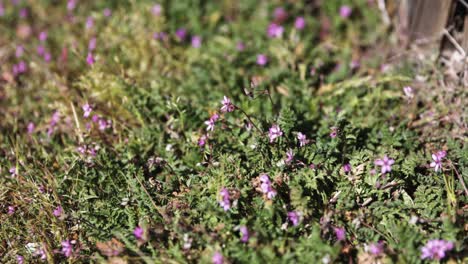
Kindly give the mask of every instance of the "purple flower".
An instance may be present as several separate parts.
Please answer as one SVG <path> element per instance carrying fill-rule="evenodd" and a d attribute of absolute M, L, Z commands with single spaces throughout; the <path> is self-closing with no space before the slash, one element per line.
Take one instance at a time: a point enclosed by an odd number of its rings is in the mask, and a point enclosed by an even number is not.
<path fill-rule="evenodd" d="M 301 214 L 299 212 L 295 211 L 290 211 L 292 212 L 288 212 L 287 214 L 289 221 L 291 221 L 293 225 L 294 226 L 295 226 L 299 225 Z"/>
<path fill-rule="evenodd" d="M 22 8 L 21 10 L 20 8 L 19 15 L 21 18 L 26 18 L 28 15 L 28 10 L 26 8 Z"/>
<path fill-rule="evenodd" d="M 229 210 L 231 208 L 230 195 L 228 189 L 227 189 L 223 187 L 220 192 L 221 200 L 220 199 L 219 203 L 224 210 L 225 211 Z"/>
<path fill-rule="evenodd" d="M 238 43 L 237 41 L 236 48 L 238 51 L 243 51 L 245 48 L 245 46 L 243 42 L 239 41 Z"/>
<path fill-rule="evenodd" d="M 187 30 L 184 28 L 180 28 L 178 29 L 177 29 L 176 33 L 176 37 L 177 37 L 179 41 L 183 41 L 186 37 L 187 34 Z"/>
<path fill-rule="evenodd" d="M 94 20 L 90 15 L 88 18 L 87 16 L 86 25 L 86 29 L 91 29 L 94 25 Z"/>
<path fill-rule="evenodd" d="M 24 262 L 24 257 L 20 255 L 18 255 L 16 256 L 17 262 L 19 264 L 23 264 Z"/>
<path fill-rule="evenodd" d="M 212 115 L 209 120 L 205 121 L 205 123 L 207 126 L 206 130 L 209 131 L 213 131 L 215 126 L 215 122 L 218 120 L 219 116 L 219 115 L 215 113 L 215 114 Z"/>
<path fill-rule="evenodd" d="M 331 130 L 330 134 L 329 134 L 331 138 L 336 138 L 336 137 L 338 133 L 338 128 L 336 127 L 332 127 Z"/>
<path fill-rule="evenodd" d="M 345 228 L 337 227 L 332 228 L 334 229 L 335 235 L 337 240 L 340 241 L 344 241 L 346 237 L 346 233 Z"/>
<path fill-rule="evenodd" d="M 11 177 L 16 177 L 17 175 L 17 170 L 16 166 L 13 167 L 9 169 L 9 170 Z"/>
<path fill-rule="evenodd" d="M 273 38 L 281 38 L 284 31 L 284 28 L 281 26 L 275 23 L 271 23 L 268 27 L 267 29 L 267 33 L 268 37 Z"/>
<path fill-rule="evenodd" d="M 408 86 L 404 86 L 406 87 L 403 87 L 403 89 L 405 96 L 408 100 L 411 100 L 414 96 L 413 90 L 412 87 Z"/>
<path fill-rule="evenodd" d="M 297 17 L 295 21 L 295 24 L 294 25 L 296 29 L 300 30 L 304 29 L 305 25 L 305 21 L 304 17 L 300 16 L 302 17 Z"/>
<path fill-rule="evenodd" d="M 347 163 L 343 165 L 343 169 L 345 173 L 349 173 L 351 170 L 351 165 L 348 163 Z"/>
<path fill-rule="evenodd" d="M 436 153 L 432 154 L 432 156 L 433 162 L 430 163 L 430 167 L 433 167 L 436 172 L 437 172 L 442 169 L 442 159 L 446 156 L 446 152 L 444 151 L 439 151 Z"/>
<path fill-rule="evenodd" d="M 50 52 L 46 52 L 43 57 L 45 62 L 47 62 L 47 63 L 51 61 L 52 57 L 52 56 Z"/>
<path fill-rule="evenodd" d="M 341 17 L 343 18 L 347 18 L 351 15 L 352 11 L 352 8 L 350 6 L 344 5 L 342 7 L 341 5 L 339 12 Z"/>
<path fill-rule="evenodd" d="M 95 59 L 92 53 L 93 52 L 88 52 L 86 59 L 87 64 L 91 66 L 92 65 L 95 63 Z"/>
<path fill-rule="evenodd" d="M 207 138 L 207 136 L 206 135 L 202 135 L 199 139 L 198 141 L 198 145 L 201 147 L 202 147 L 206 144 Z"/>
<path fill-rule="evenodd" d="M 104 118 L 100 118 L 98 122 L 99 130 L 102 131 L 103 131 L 107 129 L 111 128 L 112 122 L 111 120 L 105 120 Z"/>
<path fill-rule="evenodd" d="M 159 16 L 161 14 L 162 8 L 160 4 L 155 4 L 151 9 L 152 14 L 155 16 Z"/>
<path fill-rule="evenodd" d="M 367 246 L 367 251 L 371 254 L 375 256 L 379 256 L 383 254 L 384 250 L 384 245 L 383 241 L 379 241 L 378 243 L 372 243 Z"/>
<path fill-rule="evenodd" d="M 82 106 L 82 109 L 84 113 L 83 116 L 84 117 L 86 118 L 90 116 L 90 112 L 91 113 L 93 109 L 92 108 L 89 104 L 86 104 Z"/>
<path fill-rule="evenodd" d="M 54 216 L 59 217 L 61 216 L 63 212 L 63 208 L 61 206 L 57 206 L 55 210 L 54 208 L 53 214 Z"/>
<path fill-rule="evenodd" d="M 22 56 L 24 53 L 24 47 L 21 45 L 19 45 L 16 47 L 15 56 L 18 58 L 22 57 Z"/>
<path fill-rule="evenodd" d="M 38 38 L 41 42 L 45 42 L 46 41 L 48 36 L 47 31 L 41 31 L 38 37 Z"/>
<path fill-rule="evenodd" d="M 112 10 L 109 8 L 105 8 L 103 11 L 103 15 L 106 17 L 110 17 L 112 14 Z"/>
<path fill-rule="evenodd" d="M 4 6 L 2 2 L 0 2 L 0 16 L 3 16 L 5 14 L 5 10 Z"/>
<path fill-rule="evenodd" d="M 378 159 L 374 162 L 375 164 L 375 165 L 383 167 L 381 169 L 381 173 L 384 174 L 388 172 L 391 172 L 391 166 L 394 164 L 394 160 L 390 158 L 386 155 L 382 158 L 384 159 Z"/>
<path fill-rule="evenodd" d="M 432 239 L 434 240 L 429 240 L 426 244 L 421 250 L 421 259 L 425 259 L 440 260 L 444 258 L 446 254 L 446 252 L 451 250 L 455 247 L 453 242 L 440 239 Z"/>
<path fill-rule="evenodd" d="M 222 264 L 224 263 L 224 259 L 221 253 L 217 252 L 216 251 L 212 257 L 212 263 L 215 264 Z"/>
<path fill-rule="evenodd" d="M 69 239 L 61 242 L 62 248 L 61 252 L 64 256 L 68 257 L 72 256 L 73 252 L 73 246 Z"/>
<path fill-rule="evenodd" d="M 274 190 L 271 186 L 271 182 L 268 175 L 266 174 L 262 174 L 260 177 L 260 179 L 261 185 L 260 185 L 262 193 L 266 194 L 267 198 L 270 199 L 274 198 L 277 195 L 276 190 Z"/>
<path fill-rule="evenodd" d="M 277 138 L 282 136 L 283 134 L 283 133 L 280 128 L 277 124 L 274 124 L 269 130 L 269 135 L 270 143 L 274 142 L 276 139 Z"/>
<path fill-rule="evenodd" d="M 257 61 L 256 59 L 257 64 L 263 66 L 267 64 L 268 62 L 268 57 L 264 54 L 258 54 L 257 57 Z"/>
<path fill-rule="evenodd" d="M 16 211 L 14 206 L 8 206 L 8 215 L 13 215 L 15 212 Z"/>
<path fill-rule="evenodd" d="M 307 140 L 306 135 L 300 132 L 297 135 L 297 140 L 298 138 L 300 147 L 302 147 L 306 145 L 309 141 Z"/>
<path fill-rule="evenodd" d="M 32 134 L 34 132 L 35 128 L 35 124 L 33 122 L 29 122 L 27 126 L 27 132 L 28 134 Z"/>
<path fill-rule="evenodd" d="M 69 11 L 71 11 L 75 9 L 77 4 L 77 0 L 68 0 L 67 5 L 68 12 Z"/>
<path fill-rule="evenodd" d="M 137 240 L 143 240 L 144 231 L 142 227 L 138 226 L 134 229 L 133 234 Z"/>
<path fill-rule="evenodd" d="M 294 154 L 292 149 L 288 149 L 288 151 L 286 153 L 286 157 L 285 162 L 286 164 L 290 164 L 293 160 L 294 158 Z"/>
<path fill-rule="evenodd" d="M 45 53 L 45 47 L 42 45 L 38 45 L 37 48 L 37 52 L 39 56 L 43 56 Z"/>
<path fill-rule="evenodd" d="M 274 11 L 273 13 L 274 19 L 276 22 L 280 23 L 287 19 L 288 15 L 284 8 L 282 7 L 277 7 Z"/>
<path fill-rule="evenodd" d="M 240 232 L 242 236 L 241 238 L 241 242 L 246 243 L 247 243 L 249 239 L 249 235 L 248 228 L 245 226 L 241 226 L 239 229 Z"/>
<path fill-rule="evenodd" d="M 231 101 L 228 97 L 224 96 L 222 101 L 220 102 L 222 103 L 221 112 L 225 113 L 228 112 L 233 112 L 235 110 L 235 106 L 233 105 Z"/>
<path fill-rule="evenodd" d="M 193 36 L 192 35 L 191 42 L 192 47 L 197 48 L 201 47 L 202 42 L 202 38 L 199 36 L 195 36 L 197 35 Z"/>
<path fill-rule="evenodd" d="M 97 38 L 93 37 L 89 40 L 88 47 L 88 51 L 90 51 L 90 52 L 94 50 L 95 50 L 96 46 L 96 39 Z"/>

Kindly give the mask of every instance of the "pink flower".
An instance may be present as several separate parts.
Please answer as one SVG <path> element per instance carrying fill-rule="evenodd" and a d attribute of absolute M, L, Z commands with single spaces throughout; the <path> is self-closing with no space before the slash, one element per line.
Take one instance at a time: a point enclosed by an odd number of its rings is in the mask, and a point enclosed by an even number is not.
<path fill-rule="evenodd" d="M 335 227 L 333 228 L 336 236 L 336 239 L 339 241 L 344 241 L 346 238 L 346 233 L 345 228 L 337 227 Z"/>
<path fill-rule="evenodd" d="M 245 48 L 245 46 L 243 42 L 239 41 L 238 43 L 237 41 L 236 48 L 238 51 L 243 51 Z"/>
<path fill-rule="evenodd" d="M 192 36 L 191 43 L 192 47 L 197 48 L 201 47 L 202 42 L 202 38 L 199 36 Z"/>
<path fill-rule="evenodd" d="M 302 17 L 297 17 L 295 21 L 295 25 L 294 23 L 296 29 L 300 30 L 304 29 L 305 25 L 305 21 L 304 17 L 300 16 Z"/>
<path fill-rule="evenodd" d="M 348 5 L 343 5 L 342 7 L 341 5 L 339 12 L 341 17 L 343 18 L 347 18 L 351 15 L 352 11 L 351 7 L 347 6 Z"/>
<path fill-rule="evenodd" d="M 62 242 L 61 241 L 62 248 L 61 252 L 64 256 L 68 257 L 72 256 L 73 252 L 73 246 L 70 240 L 66 240 Z"/>
<path fill-rule="evenodd" d="M 287 19 L 288 18 L 288 14 L 287 13 L 283 7 L 278 7 L 274 10 L 273 14 L 275 22 L 281 23 Z"/>
<path fill-rule="evenodd" d="M 307 145 L 309 141 L 307 140 L 306 135 L 300 132 L 297 135 L 297 140 L 298 138 L 300 147 L 302 147 L 306 145 L 306 143 Z"/>
<path fill-rule="evenodd" d="M 159 16 L 161 14 L 162 8 L 160 4 L 156 4 L 152 7 L 151 11 L 154 16 Z"/>
<path fill-rule="evenodd" d="M 93 52 L 88 52 L 86 59 L 87 64 L 91 66 L 92 65 L 95 63 L 95 59 L 92 53 Z"/>
<path fill-rule="evenodd" d="M 345 173 L 349 173 L 351 170 L 351 165 L 348 163 L 347 163 L 343 165 L 343 169 Z"/>
<path fill-rule="evenodd" d="M 282 136 L 283 134 L 283 133 L 280 128 L 277 124 L 274 124 L 269 130 L 269 135 L 270 143 L 274 142 L 276 139 L 277 138 Z"/>
<path fill-rule="evenodd" d="M 215 114 L 212 115 L 209 120 L 205 121 L 206 126 L 207 124 L 207 129 L 205 130 L 209 131 L 213 131 L 215 126 L 215 122 L 218 120 L 219 116 L 219 115 L 215 113 Z"/>
<path fill-rule="evenodd" d="M 336 127 L 332 127 L 331 130 L 330 134 L 329 134 L 331 138 L 336 138 L 336 137 L 338 133 L 338 128 Z"/>
<path fill-rule="evenodd" d="M 301 214 L 299 212 L 295 211 L 290 211 L 292 212 L 288 212 L 287 214 L 289 221 L 291 221 L 293 225 L 294 226 L 295 226 L 299 225 Z"/>
<path fill-rule="evenodd" d="M 374 162 L 375 164 L 375 165 L 383 167 L 381 169 L 381 173 L 384 174 L 388 172 L 391 172 L 391 166 L 394 164 L 394 160 L 390 158 L 386 155 L 382 158 L 384 159 L 378 159 Z"/>
<path fill-rule="evenodd" d="M 446 254 L 446 252 L 451 250 L 455 247 L 453 242 L 439 239 L 435 239 L 433 240 L 429 240 L 426 244 L 421 250 L 421 259 L 425 259 L 440 260 L 444 258 Z"/>
<path fill-rule="evenodd" d="M 241 226 L 239 230 L 242 236 L 241 238 L 241 242 L 246 243 L 248 242 L 249 238 L 249 232 L 247 227 L 245 226 Z"/>
<path fill-rule="evenodd" d="M 271 183 L 268 175 L 266 174 L 262 174 L 260 177 L 260 179 L 261 185 L 260 185 L 262 193 L 263 193 L 266 195 L 267 199 L 271 199 L 275 197 L 277 193 L 271 186 Z"/>
<path fill-rule="evenodd" d="M 264 54 L 261 54 L 257 55 L 257 64 L 263 66 L 267 64 L 268 62 L 268 57 Z"/>
<path fill-rule="evenodd" d="M 383 254 L 384 250 L 384 245 L 383 241 L 379 241 L 378 243 L 372 243 L 367 246 L 367 251 L 371 254 L 375 256 L 379 256 Z"/>
<path fill-rule="evenodd" d="M 96 46 L 96 37 L 92 37 L 89 41 L 88 46 L 88 51 L 90 52 L 95 50 Z"/>
<path fill-rule="evenodd" d="M 216 251 L 212 257 L 212 263 L 215 264 L 222 264 L 224 263 L 224 259 L 221 253 L 217 252 Z"/>
<path fill-rule="evenodd" d="M 38 45 L 37 48 L 37 52 L 39 56 L 43 56 L 45 53 L 45 47 L 42 45 Z"/>
<path fill-rule="evenodd" d="M 412 87 L 408 86 L 404 86 L 406 87 L 403 87 L 403 91 L 405 95 L 405 97 L 409 100 L 411 100 L 414 96 L 413 90 Z"/>
<path fill-rule="evenodd" d="M 13 215 L 15 212 L 16 211 L 14 206 L 8 206 L 8 215 Z"/>
<path fill-rule="evenodd" d="M 105 8 L 103 11 L 103 15 L 106 17 L 110 17 L 112 14 L 112 10 L 109 8 Z"/>
<path fill-rule="evenodd" d="M 221 112 L 225 113 L 228 112 L 233 112 L 235 110 L 235 106 L 233 105 L 231 101 L 228 97 L 224 96 L 222 102 Z"/>
<path fill-rule="evenodd" d="M 22 56 L 24 53 L 24 47 L 21 45 L 19 45 L 16 47 L 15 56 L 18 58 L 22 57 Z"/>
<path fill-rule="evenodd" d="M 46 52 L 43 57 L 45 62 L 47 62 L 47 63 L 51 61 L 52 57 L 52 56 L 50 52 Z"/>
<path fill-rule="evenodd" d="M 3 16 L 5 13 L 5 9 L 2 2 L 0 2 L 0 16 Z"/>
<path fill-rule="evenodd" d="M 86 104 L 82 106 L 83 112 L 84 112 L 83 117 L 87 118 L 88 117 L 89 117 L 91 112 L 92 112 L 93 109 L 92 108 L 89 104 Z"/>
<path fill-rule="evenodd" d="M 144 231 L 142 227 L 138 226 L 134 229 L 133 234 L 137 240 L 143 240 Z"/>
<path fill-rule="evenodd" d="M 47 31 L 41 31 L 38 37 L 38 38 L 41 42 L 45 42 L 46 41 L 48 36 Z"/>
<path fill-rule="evenodd" d="M 220 199 L 219 203 L 224 210 L 225 211 L 229 210 L 231 208 L 230 195 L 228 189 L 227 189 L 223 187 L 220 192 L 221 200 Z"/>
<path fill-rule="evenodd" d="M 29 122 L 27 126 L 27 133 L 30 134 L 34 133 L 35 128 L 35 124 L 33 122 Z"/>
<path fill-rule="evenodd" d="M 446 152 L 444 151 L 438 151 L 437 153 L 433 154 L 432 155 L 433 162 L 430 163 L 430 167 L 433 167 L 436 172 L 437 172 L 442 169 L 442 159 L 446 156 Z"/>
<path fill-rule="evenodd" d="M 12 166 L 9 170 L 11 177 L 15 177 L 19 174 L 17 174 L 17 169 L 15 165 L 13 168 Z"/>
<path fill-rule="evenodd" d="M 28 10 L 26 8 L 22 8 L 21 10 L 20 8 L 19 15 L 21 18 L 26 18 L 28 15 Z"/>
<path fill-rule="evenodd" d="M 267 32 L 268 37 L 273 38 L 281 38 L 284 31 L 284 28 L 281 26 L 275 23 L 271 23 L 268 27 Z"/>
<path fill-rule="evenodd" d="M 202 135 L 199 139 L 198 141 L 198 145 L 201 147 L 205 146 L 207 140 L 207 136 L 206 135 Z"/>
<path fill-rule="evenodd" d="M 17 262 L 19 264 L 24 264 L 24 257 L 20 255 L 18 255 L 16 256 Z"/>
<path fill-rule="evenodd" d="M 288 149 L 288 151 L 286 153 L 286 157 L 285 162 L 286 164 L 290 164 L 293 160 L 294 158 L 294 154 L 292 149 Z"/>
<path fill-rule="evenodd" d="M 176 37 L 177 37 L 179 41 L 183 41 L 186 38 L 187 34 L 187 30 L 184 28 L 180 28 L 178 29 L 177 29 L 176 33 Z"/>
<path fill-rule="evenodd" d="M 53 214 L 54 216 L 59 217 L 61 216 L 63 212 L 63 208 L 61 206 L 57 206 L 55 210 L 54 208 Z"/>
<path fill-rule="evenodd" d="M 86 21 L 86 29 L 91 29 L 94 25 L 94 21 L 93 17 L 91 17 L 89 16 Z"/>
<path fill-rule="evenodd" d="M 70 11 L 74 10 L 77 4 L 77 0 L 68 0 L 67 4 L 67 8 L 69 12 Z"/>

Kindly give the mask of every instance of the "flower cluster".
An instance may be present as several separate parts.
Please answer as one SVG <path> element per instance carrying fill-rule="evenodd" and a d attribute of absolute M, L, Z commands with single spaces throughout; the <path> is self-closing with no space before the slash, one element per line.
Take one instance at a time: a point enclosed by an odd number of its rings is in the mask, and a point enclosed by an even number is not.
<path fill-rule="evenodd" d="M 270 179 L 268 175 L 266 174 L 262 174 L 260 177 L 260 179 L 261 185 L 260 185 L 262 193 L 266 195 L 267 199 L 271 199 L 275 197 L 277 193 L 275 189 L 272 188 Z"/>
<path fill-rule="evenodd" d="M 421 258 L 424 259 L 440 260 L 444 258 L 446 256 L 446 252 L 452 250 L 454 247 L 454 243 L 450 241 L 439 239 L 434 239 L 428 241 L 425 246 L 421 248 Z"/>

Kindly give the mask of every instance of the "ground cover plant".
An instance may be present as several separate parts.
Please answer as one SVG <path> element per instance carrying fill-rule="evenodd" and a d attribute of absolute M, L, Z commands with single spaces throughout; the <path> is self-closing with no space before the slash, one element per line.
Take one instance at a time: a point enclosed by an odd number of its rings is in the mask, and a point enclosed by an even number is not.
<path fill-rule="evenodd" d="M 432 60 L 397 51 L 393 29 L 383 24 L 376 1 L 269 1 L 265 0 L 103 1 L 68 0 L 4 1 L 0 1 L 0 263 L 393 263 L 466 262 L 466 207 L 467 197 L 466 92 L 460 84 L 445 84 L 442 70 Z"/>

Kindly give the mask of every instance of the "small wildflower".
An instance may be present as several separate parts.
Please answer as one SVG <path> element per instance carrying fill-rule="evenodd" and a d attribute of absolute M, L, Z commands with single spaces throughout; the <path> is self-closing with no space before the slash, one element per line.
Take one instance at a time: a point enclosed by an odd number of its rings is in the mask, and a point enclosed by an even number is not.
<path fill-rule="evenodd" d="M 336 138 L 336 137 L 338 133 L 338 128 L 336 127 L 332 127 L 331 130 L 330 134 L 328 135 L 332 138 Z"/>
<path fill-rule="evenodd" d="M 20 255 L 17 255 L 16 258 L 18 264 L 24 264 L 24 257 Z"/>
<path fill-rule="evenodd" d="M 51 61 L 52 57 L 52 56 L 50 52 L 46 52 L 43 57 L 45 62 L 48 63 Z"/>
<path fill-rule="evenodd" d="M 381 173 L 384 174 L 388 172 L 391 172 L 391 166 L 394 164 L 394 160 L 390 158 L 386 155 L 382 158 L 384 159 L 378 159 L 374 162 L 375 164 L 375 165 L 383 167 L 381 169 Z"/>
<path fill-rule="evenodd" d="M 283 133 L 280 128 L 277 124 L 274 124 L 269 130 L 269 135 L 270 143 L 274 142 L 276 139 L 277 138 L 282 136 L 283 134 Z"/>
<path fill-rule="evenodd" d="M 9 169 L 10 175 L 12 178 L 17 176 L 18 174 L 17 175 L 17 170 L 16 166 L 14 166 Z"/>
<path fill-rule="evenodd" d="M 228 112 L 233 112 L 235 110 L 235 106 L 233 105 L 231 101 L 228 97 L 224 96 L 223 100 L 220 102 L 222 103 L 221 112 L 225 113 Z"/>
<path fill-rule="evenodd" d="M 67 5 L 67 10 L 70 11 L 74 10 L 75 9 L 77 4 L 77 0 L 68 0 Z"/>
<path fill-rule="evenodd" d="M 206 135 L 203 135 L 199 138 L 198 142 L 198 146 L 203 147 L 205 146 L 207 139 L 208 139 Z"/>
<path fill-rule="evenodd" d="M 93 28 L 94 24 L 94 20 L 93 17 L 88 17 L 86 21 L 86 29 L 90 29 Z"/>
<path fill-rule="evenodd" d="M 284 28 L 281 26 L 275 23 L 271 23 L 268 27 L 267 29 L 267 33 L 268 37 L 273 38 L 281 38 L 284 31 Z"/>
<path fill-rule="evenodd" d="M 37 53 L 39 56 L 43 56 L 45 53 L 45 47 L 42 45 L 38 45 L 36 51 L 37 49 Z"/>
<path fill-rule="evenodd" d="M 63 208 L 61 206 L 57 206 L 55 210 L 54 208 L 53 214 L 54 216 L 59 217 L 63 214 Z"/>
<path fill-rule="evenodd" d="M 88 51 L 90 51 L 90 52 L 95 50 L 96 48 L 96 37 L 92 37 L 89 41 L 88 46 Z"/>
<path fill-rule="evenodd" d="M 346 237 L 346 233 L 345 228 L 336 227 L 332 228 L 334 229 L 335 235 L 337 240 L 340 241 L 344 241 Z"/>
<path fill-rule="evenodd" d="M 28 11 L 26 8 L 22 8 L 21 10 L 20 8 L 19 15 L 21 18 L 25 18 L 27 17 L 29 12 Z"/>
<path fill-rule="evenodd" d="M 88 52 L 86 59 L 87 64 L 91 66 L 92 65 L 95 63 L 95 59 L 92 53 L 90 52 Z"/>
<path fill-rule="evenodd" d="M 34 133 L 35 128 L 35 124 L 33 122 L 29 122 L 27 126 L 27 133 L 30 134 Z"/>
<path fill-rule="evenodd" d="M 46 41 L 48 36 L 47 31 L 42 31 L 40 32 L 38 37 L 39 41 L 44 42 Z"/>
<path fill-rule="evenodd" d="M 283 7 L 278 7 L 274 10 L 273 14 L 275 22 L 281 23 L 281 22 L 285 21 L 288 17 L 288 15 L 286 11 Z"/>
<path fill-rule="evenodd" d="M 143 238 L 144 232 L 143 228 L 142 228 L 139 226 L 138 226 L 134 229 L 133 234 L 137 240 L 142 240 Z"/>
<path fill-rule="evenodd" d="M 112 10 L 109 8 L 105 8 L 103 11 L 103 15 L 106 17 L 110 17 L 112 14 Z"/>
<path fill-rule="evenodd" d="M 308 142 L 308 141 L 305 134 L 304 134 L 300 132 L 297 134 L 297 138 L 299 141 L 300 148 L 301 147 L 305 146 Z"/>
<path fill-rule="evenodd" d="M 224 263 L 224 259 L 221 253 L 217 252 L 216 251 L 212 257 L 212 263 L 215 264 L 222 264 Z"/>
<path fill-rule="evenodd" d="M 444 151 L 439 151 L 436 153 L 432 154 L 432 156 L 433 162 L 430 163 L 430 167 L 433 167 L 436 172 L 437 172 L 442 169 L 442 159 L 446 156 L 446 152 Z"/>
<path fill-rule="evenodd" d="M 301 214 L 299 212 L 295 211 L 290 211 L 292 212 L 288 212 L 287 215 L 290 222 L 291 220 L 291 224 L 292 222 L 293 226 L 295 226 L 299 225 Z"/>
<path fill-rule="evenodd" d="M 72 256 L 73 252 L 73 246 L 69 239 L 61 242 L 62 248 L 61 252 L 64 256 L 68 257 Z"/>
<path fill-rule="evenodd" d="M 13 215 L 14 214 L 16 210 L 14 206 L 8 206 L 8 215 Z"/>
<path fill-rule="evenodd" d="M 18 58 L 22 57 L 22 56 L 24 53 L 24 47 L 21 45 L 19 45 L 16 47 L 15 56 Z"/>
<path fill-rule="evenodd" d="M 180 28 L 178 29 L 177 29 L 176 33 L 176 37 L 177 37 L 179 41 L 181 41 L 185 40 L 187 34 L 187 30 L 184 28 Z"/>
<path fill-rule="evenodd" d="M 412 87 L 408 86 L 404 86 L 406 87 L 403 87 L 403 91 L 405 95 L 405 97 L 409 100 L 413 99 L 414 95 L 414 93 Z"/>
<path fill-rule="evenodd" d="M 343 169 L 345 173 L 349 173 L 351 170 L 351 165 L 348 163 L 347 163 L 343 165 Z"/>
<path fill-rule="evenodd" d="M 93 109 L 92 108 L 89 104 L 86 104 L 82 106 L 83 112 L 84 112 L 83 117 L 87 118 L 88 117 L 89 117 L 91 112 L 92 112 Z"/>
<path fill-rule="evenodd" d="M 247 227 L 245 226 L 241 226 L 239 229 L 240 232 L 242 236 L 241 238 L 241 242 L 246 243 L 248 242 L 249 238 L 249 232 Z"/>
<path fill-rule="evenodd" d="M 379 256 L 383 254 L 384 250 L 384 245 L 383 241 L 379 241 L 378 243 L 373 243 L 369 244 L 366 248 L 366 252 L 367 251 L 371 254 L 375 256 Z"/>
<path fill-rule="evenodd" d="M 294 154 L 292 149 L 288 149 L 288 151 L 286 153 L 286 157 L 285 162 L 286 164 L 290 164 L 293 160 L 294 158 Z"/>
<path fill-rule="evenodd" d="M 300 16 L 302 17 L 297 17 L 295 21 L 295 28 L 299 30 L 303 30 L 305 26 L 305 21 L 304 17 Z"/>
<path fill-rule="evenodd" d="M 220 192 L 221 200 L 219 202 L 221 206 L 224 210 L 225 211 L 229 210 L 231 208 L 230 195 L 228 189 L 227 189 L 223 187 Z"/>
<path fill-rule="evenodd" d="M 351 15 L 352 11 L 351 7 L 346 5 L 342 5 L 344 6 L 341 6 L 339 12 L 341 17 L 343 18 L 347 18 Z"/>
<path fill-rule="evenodd" d="M 161 14 L 162 8 L 160 4 L 155 4 L 151 9 L 152 14 L 155 16 L 159 16 Z"/>
<path fill-rule="evenodd" d="M 429 240 L 426 244 L 421 250 L 421 259 L 426 259 L 439 260 L 443 259 L 446 255 L 446 252 L 451 250 L 455 247 L 453 242 L 439 239 L 435 239 L 433 240 Z"/>
<path fill-rule="evenodd" d="M 246 48 L 245 47 L 244 43 L 239 41 L 238 43 L 237 41 L 236 48 L 238 51 L 242 51 Z"/>
<path fill-rule="evenodd" d="M 215 113 L 215 114 L 212 115 L 208 121 L 205 121 L 206 126 L 207 124 L 207 129 L 205 130 L 209 131 L 213 131 L 214 130 L 215 122 L 218 120 L 219 116 L 219 115 Z"/>
<path fill-rule="evenodd" d="M 277 195 L 276 190 L 274 190 L 271 186 L 271 182 L 268 175 L 266 174 L 262 174 L 260 177 L 262 194 L 263 193 L 266 194 L 267 198 L 270 199 L 274 198 Z"/>
<path fill-rule="evenodd" d="M 105 131 L 107 129 L 111 128 L 112 122 L 111 120 L 107 120 L 103 118 L 100 118 L 98 122 L 98 127 L 100 131 Z"/>
<path fill-rule="evenodd" d="M 268 63 L 268 57 L 264 54 L 261 54 L 257 55 L 257 61 L 256 61 L 258 65 L 264 66 L 265 65 Z"/>
<path fill-rule="evenodd" d="M 200 48 L 202 43 L 202 38 L 199 36 L 192 36 L 191 43 L 192 47 L 196 48 Z"/>

